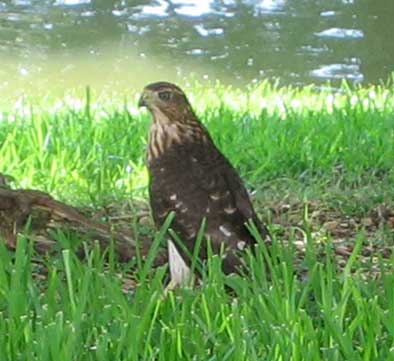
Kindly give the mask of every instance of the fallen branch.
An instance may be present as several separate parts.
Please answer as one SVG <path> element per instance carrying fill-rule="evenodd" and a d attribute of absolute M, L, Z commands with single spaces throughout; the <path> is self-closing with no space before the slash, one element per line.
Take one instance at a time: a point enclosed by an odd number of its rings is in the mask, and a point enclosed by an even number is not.
<path fill-rule="evenodd" d="M 0 174 L 0 236 L 5 239 L 7 246 L 13 250 L 16 246 L 17 235 L 24 232 L 29 224 L 30 233 L 35 241 L 34 246 L 38 253 L 47 253 L 54 249 L 55 242 L 50 235 L 50 231 L 60 229 L 68 231 L 74 231 L 85 239 L 92 241 L 97 240 L 102 248 L 107 248 L 112 240 L 120 262 L 127 262 L 137 255 L 137 243 L 132 232 L 128 230 L 116 231 L 109 225 L 95 221 L 85 216 L 76 208 L 63 203 L 56 200 L 48 194 L 37 190 L 13 189 L 7 188 L 7 177 Z M 151 240 L 143 239 L 138 246 L 141 255 L 145 256 L 149 251 Z M 165 254 L 159 254 L 157 258 L 157 264 L 163 264 L 166 260 Z"/>

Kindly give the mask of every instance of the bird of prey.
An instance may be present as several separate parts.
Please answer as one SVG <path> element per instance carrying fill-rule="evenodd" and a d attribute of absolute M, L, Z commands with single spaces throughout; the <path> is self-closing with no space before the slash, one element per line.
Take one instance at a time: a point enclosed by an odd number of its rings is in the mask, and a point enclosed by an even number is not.
<path fill-rule="evenodd" d="M 224 250 L 223 259 L 223 272 L 228 273 L 236 272 L 241 263 L 236 253 L 257 242 L 246 227 L 247 222 L 252 221 L 260 232 L 263 239 L 269 239 L 268 230 L 257 217 L 245 188 L 237 172 L 228 160 L 217 148 L 207 130 L 196 116 L 184 92 L 176 85 L 166 82 L 155 82 L 144 87 L 138 106 L 147 108 L 152 115 L 153 121 L 151 125 L 147 152 L 148 168 L 150 177 L 149 192 L 152 215 L 156 226 L 160 227 L 170 212 L 176 212 L 171 227 L 184 243 L 188 250 L 192 253 L 201 223 L 205 217 L 205 236 L 210 239 L 213 252 L 218 253 Z M 169 241 L 169 260 L 172 281 L 179 284 L 188 276 L 188 269 L 184 261 L 185 255 L 181 250 L 177 249 L 173 242 Z M 206 247 L 201 246 L 200 257 L 207 258 Z"/>

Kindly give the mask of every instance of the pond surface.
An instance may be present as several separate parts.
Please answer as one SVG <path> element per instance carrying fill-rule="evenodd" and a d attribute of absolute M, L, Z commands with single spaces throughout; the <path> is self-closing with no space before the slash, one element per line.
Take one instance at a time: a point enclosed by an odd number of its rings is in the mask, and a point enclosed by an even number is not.
<path fill-rule="evenodd" d="M 28 92 L 38 93 L 55 92 L 88 84 L 97 89 L 123 90 L 137 88 L 150 81 L 164 79 L 181 82 L 192 73 L 200 81 L 218 79 L 227 84 L 240 85 L 268 78 L 279 78 L 282 84 L 320 84 L 332 79 L 334 86 L 343 78 L 351 82 L 378 83 L 380 79 L 387 80 L 394 67 L 394 0 L 244 0 L 173 0 L 169 1 L 87 0 L 11 0 L 0 2 L 0 92 L 3 97 Z"/>

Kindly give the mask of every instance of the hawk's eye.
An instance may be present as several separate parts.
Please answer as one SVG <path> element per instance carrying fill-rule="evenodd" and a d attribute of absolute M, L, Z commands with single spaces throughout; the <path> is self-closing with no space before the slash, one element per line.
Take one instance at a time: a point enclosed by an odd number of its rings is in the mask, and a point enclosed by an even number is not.
<path fill-rule="evenodd" d="M 158 93 L 160 99 L 164 101 L 166 101 L 170 100 L 171 96 L 171 92 L 167 91 L 163 91 Z"/>

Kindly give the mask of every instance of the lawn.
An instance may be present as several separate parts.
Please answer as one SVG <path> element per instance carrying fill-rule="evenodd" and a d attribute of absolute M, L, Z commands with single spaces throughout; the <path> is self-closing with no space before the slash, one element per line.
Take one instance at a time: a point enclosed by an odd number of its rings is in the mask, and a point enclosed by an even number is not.
<path fill-rule="evenodd" d="M 24 99 L 12 104 L 4 104 L 0 110 L 0 172 L 14 176 L 14 187 L 41 189 L 67 203 L 98 213 L 110 205 L 119 213 L 131 212 L 125 222 L 137 234 L 152 234 L 152 252 L 147 258 L 119 265 L 111 249 L 105 253 L 92 245 L 82 261 L 73 252 L 73 244 L 83 241 L 66 234 L 57 234 L 61 247 L 56 255 L 44 257 L 34 254 L 29 237 L 20 236 L 15 253 L 0 244 L 0 360 L 308 360 L 394 360 L 394 165 L 394 88 L 390 85 L 350 89 L 345 83 L 337 92 L 329 89 L 317 91 L 312 87 L 284 88 L 265 82 L 242 90 L 217 85 L 207 88 L 195 83 L 185 88 L 196 111 L 211 133 L 217 145 L 238 169 L 252 195 L 256 209 L 273 234 L 273 245 L 267 248 L 261 243 L 255 256 L 246 256 L 251 272 L 242 276 L 222 276 L 219 257 L 212 257 L 204 268 L 200 285 L 163 294 L 167 272 L 166 267 L 152 268 L 152 259 L 157 248 L 164 243 L 164 229 L 154 234 L 150 219 L 140 223 L 139 212 L 146 211 L 148 178 L 145 163 L 145 152 L 150 115 L 136 108 L 138 94 L 110 95 L 93 93 L 65 95 L 63 99 Z"/>

